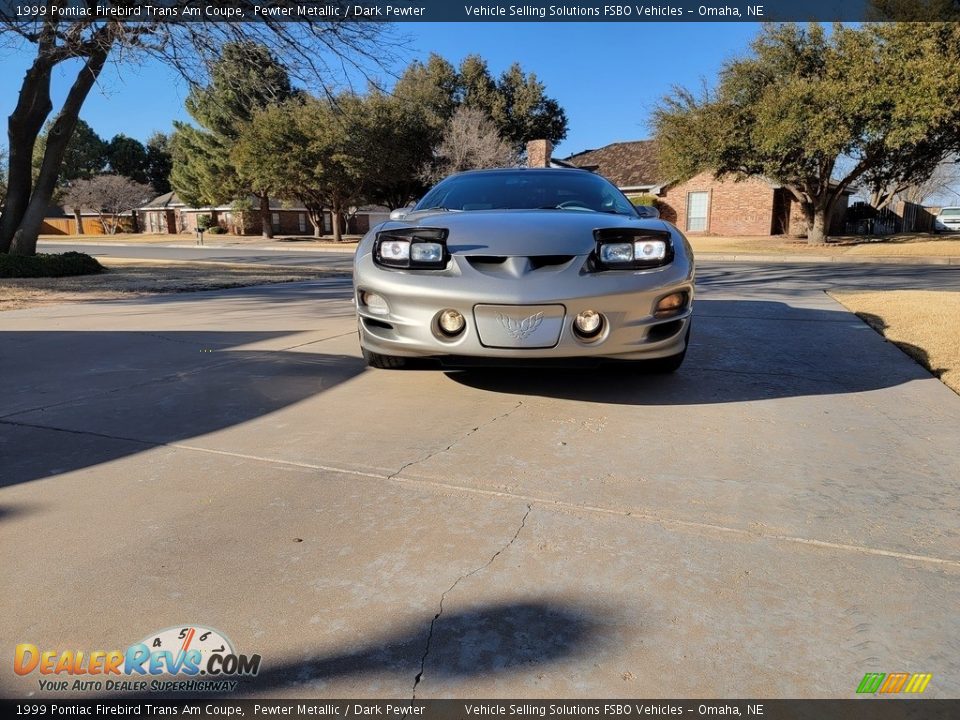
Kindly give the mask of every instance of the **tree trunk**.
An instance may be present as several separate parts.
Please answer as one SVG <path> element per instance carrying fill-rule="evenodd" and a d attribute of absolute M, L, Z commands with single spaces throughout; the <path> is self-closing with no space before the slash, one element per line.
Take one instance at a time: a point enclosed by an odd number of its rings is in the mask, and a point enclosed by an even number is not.
<path fill-rule="evenodd" d="M 313 237 L 318 238 L 323 236 L 323 209 L 310 208 L 308 205 L 308 217 L 313 229 Z"/>
<path fill-rule="evenodd" d="M 807 242 L 812 245 L 825 244 L 827 240 L 827 226 L 828 222 L 826 213 L 826 209 L 821 206 L 815 206 L 812 217 L 808 226 L 807 237 Z"/>
<path fill-rule="evenodd" d="M 80 235 L 84 234 L 83 222 L 82 217 L 81 208 L 75 206 L 74 211 L 74 216 L 76 227 L 76 234 Z"/>
<path fill-rule="evenodd" d="M 831 216 L 836 199 L 836 194 L 832 193 L 827 198 L 814 198 L 812 202 L 804 202 L 800 204 L 806 225 L 806 231 L 807 243 L 813 245 L 825 244 L 828 240 Z"/>
<path fill-rule="evenodd" d="M 274 236 L 272 222 L 272 214 L 269 205 L 269 197 L 265 194 L 259 195 L 260 203 L 260 210 L 262 233 L 263 239 L 272 239 Z"/>
<path fill-rule="evenodd" d="M 51 65 L 44 59 L 38 58 L 26 73 L 17 105 L 8 120 L 8 164 L 7 193 L 3 212 L 0 216 L 0 252 L 8 252 L 15 232 L 19 226 L 29 205 L 32 187 L 32 158 L 35 142 L 52 107 L 50 92 Z"/>
<path fill-rule="evenodd" d="M 70 90 L 62 108 L 48 134 L 44 157 L 39 174 L 27 207 L 18 226 L 14 232 L 10 247 L 11 254 L 24 255 L 35 255 L 38 234 L 54 191 L 66 149 L 75 127 L 82 104 L 100 73 L 104 65 L 109 52 L 109 45 L 91 51 L 84 66 L 80 71 Z"/>
<path fill-rule="evenodd" d="M 342 242 L 342 215 L 341 204 L 339 201 L 335 200 L 332 205 L 331 216 L 333 235 L 334 242 Z"/>

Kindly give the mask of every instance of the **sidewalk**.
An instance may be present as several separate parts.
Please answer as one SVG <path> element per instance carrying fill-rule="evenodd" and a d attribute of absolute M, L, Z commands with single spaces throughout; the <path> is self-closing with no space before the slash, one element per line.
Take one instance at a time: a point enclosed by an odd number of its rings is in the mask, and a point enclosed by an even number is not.
<path fill-rule="evenodd" d="M 59 243 L 67 245 L 81 245 L 97 247 L 154 247 L 221 250 L 247 247 L 259 249 L 279 250 L 286 252 L 318 252 L 353 253 L 361 236 L 344 236 L 344 240 L 339 243 L 321 240 L 264 240 L 259 237 L 248 238 L 228 237 L 205 238 L 203 246 L 194 241 L 188 241 L 186 237 L 171 236 L 173 240 L 165 241 L 154 239 L 134 240 L 128 235 L 114 241 L 103 236 L 95 236 L 90 240 L 81 237 L 73 236 L 67 238 L 54 236 L 41 236 L 40 243 Z"/>

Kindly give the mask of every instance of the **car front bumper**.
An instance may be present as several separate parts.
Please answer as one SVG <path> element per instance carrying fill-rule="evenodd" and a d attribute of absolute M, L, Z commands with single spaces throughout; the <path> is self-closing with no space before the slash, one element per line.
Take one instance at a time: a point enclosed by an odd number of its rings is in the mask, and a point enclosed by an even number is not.
<path fill-rule="evenodd" d="M 694 293 L 693 264 L 685 260 L 654 270 L 581 274 L 579 261 L 560 272 L 534 272 L 521 278 L 491 277 L 475 271 L 466 263 L 459 263 L 453 273 L 398 272 L 380 270 L 368 255 L 358 258 L 355 273 L 355 295 L 361 344 L 365 350 L 385 355 L 445 359 L 482 358 L 507 361 L 518 360 L 606 358 L 628 360 L 664 358 L 678 354 L 685 349 Z M 491 305 L 503 308 L 504 314 L 519 320 L 546 306 L 558 307 L 559 335 L 548 347 L 494 347 L 489 329 L 477 328 L 485 307 Z M 578 313 L 590 309 L 604 315 L 604 328 L 595 340 L 583 340 L 575 333 L 573 322 Z M 454 338 L 444 337 L 437 327 L 437 315 L 446 308 L 460 312 L 466 320 L 465 330 Z M 678 290 L 689 294 L 684 310 L 670 317 L 654 317 L 657 301 Z M 374 313 L 361 301 L 361 292 L 373 292 L 385 299 L 389 311 L 384 314 Z"/>

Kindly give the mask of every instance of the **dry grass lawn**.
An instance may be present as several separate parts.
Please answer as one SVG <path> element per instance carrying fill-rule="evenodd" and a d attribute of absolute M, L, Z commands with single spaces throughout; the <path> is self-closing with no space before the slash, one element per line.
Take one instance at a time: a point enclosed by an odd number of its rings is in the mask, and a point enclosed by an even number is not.
<path fill-rule="evenodd" d="M 694 236 L 689 238 L 695 252 L 704 252 L 757 254 L 828 255 L 921 257 L 938 256 L 960 256 L 960 238 L 956 235 L 902 234 L 876 239 L 861 237 L 837 238 L 825 245 L 809 245 L 802 239 L 788 239 L 776 237 L 728 237 Z"/>
<path fill-rule="evenodd" d="M 166 293 L 176 293 L 308 280 L 330 275 L 331 271 L 305 267 L 218 263 L 196 263 L 172 261 L 136 260 L 109 258 L 100 261 L 108 270 L 100 274 L 59 278 L 32 278 L 0 279 L 0 311 L 54 304 L 122 299 Z"/>
<path fill-rule="evenodd" d="M 875 292 L 830 292 L 832 296 L 939 378 L 960 395 L 960 291 L 891 290 Z"/>

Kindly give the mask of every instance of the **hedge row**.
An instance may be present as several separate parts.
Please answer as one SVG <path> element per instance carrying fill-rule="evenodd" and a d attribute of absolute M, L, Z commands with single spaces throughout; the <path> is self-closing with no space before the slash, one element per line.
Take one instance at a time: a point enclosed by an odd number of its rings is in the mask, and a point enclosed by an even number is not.
<path fill-rule="evenodd" d="M 94 258 L 86 254 L 75 252 L 67 252 L 60 254 L 39 254 L 31 256 L 0 254 L 0 278 L 29 278 L 73 276 L 98 273 L 104 270 L 103 266 Z"/>

